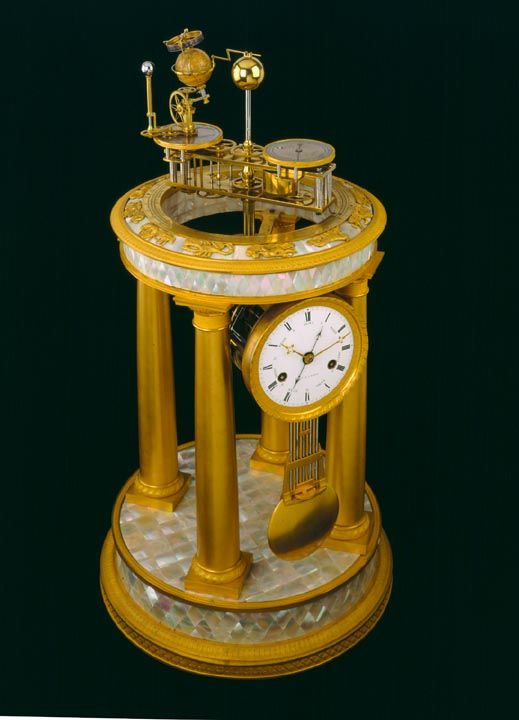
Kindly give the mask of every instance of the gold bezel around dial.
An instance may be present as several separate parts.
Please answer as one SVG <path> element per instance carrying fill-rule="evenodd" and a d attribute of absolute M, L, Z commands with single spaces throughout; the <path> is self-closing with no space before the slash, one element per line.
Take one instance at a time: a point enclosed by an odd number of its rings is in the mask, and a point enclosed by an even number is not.
<path fill-rule="evenodd" d="M 327 295 L 271 307 L 255 324 L 245 345 L 242 361 L 242 371 L 245 383 L 259 406 L 265 413 L 283 421 L 294 422 L 311 419 L 325 414 L 339 404 L 354 384 L 366 362 L 368 346 L 368 339 L 365 325 L 359 320 L 348 302 L 334 295 Z M 328 394 L 310 405 L 290 406 L 282 405 L 268 396 L 261 384 L 259 376 L 259 362 L 262 349 L 274 330 L 291 315 L 299 310 L 310 309 L 315 306 L 332 308 L 343 314 L 350 324 L 353 338 L 353 351 L 350 363 L 341 380 Z"/>

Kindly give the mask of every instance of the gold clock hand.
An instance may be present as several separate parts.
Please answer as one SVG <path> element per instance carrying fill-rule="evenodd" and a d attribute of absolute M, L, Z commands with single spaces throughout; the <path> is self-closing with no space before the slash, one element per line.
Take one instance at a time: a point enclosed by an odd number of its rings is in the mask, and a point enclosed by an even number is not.
<path fill-rule="evenodd" d="M 285 348 L 288 352 L 289 353 L 293 352 L 301 356 L 302 357 L 304 357 L 304 354 L 296 350 L 295 349 L 293 345 L 291 346 L 286 345 L 283 343 L 281 343 L 281 346 Z"/>
<path fill-rule="evenodd" d="M 340 338 L 331 344 L 327 347 L 320 351 L 314 354 L 314 359 L 320 355 L 321 354 L 325 352 L 336 344 L 337 344 L 343 340 L 344 339 Z"/>
<path fill-rule="evenodd" d="M 327 347 L 320 351 L 314 354 L 314 358 L 325 352 L 336 344 L 343 342 L 349 333 L 347 333 L 343 336 L 339 336 L 339 338 L 333 343 Z"/>

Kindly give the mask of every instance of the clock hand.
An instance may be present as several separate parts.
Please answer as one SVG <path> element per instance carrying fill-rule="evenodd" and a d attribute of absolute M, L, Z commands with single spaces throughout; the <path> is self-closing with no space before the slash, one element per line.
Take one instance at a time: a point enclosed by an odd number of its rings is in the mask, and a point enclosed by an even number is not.
<path fill-rule="evenodd" d="M 340 340 L 336 340 L 336 341 L 327 347 L 317 353 L 314 354 L 314 359 L 331 348 L 332 347 L 340 342 Z"/>
<path fill-rule="evenodd" d="M 304 363 L 302 368 L 290 392 L 293 392 L 296 386 L 299 381 L 301 376 L 304 371 L 304 370 L 307 365 L 308 364 Z M 321 335 L 324 328 L 324 321 L 319 331 L 315 340 L 311 351 L 309 352 L 313 353 L 313 351 Z"/>
<path fill-rule="evenodd" d="M 344 340 L 346 336 L 342 337 L 340 337 L 333 343 L 327 347 L 320 351 L 314 354 L 314 359 L 320 355 L 321 354 L 325 352 L 336 344 L 340 343 Z"/>
<path fill-rule="evenodd" d="M 289 393 L 291 393 L 293 392 L 306 366 L 304 363 L 303 366 L 298 376 L 295 381 L 293 386 Z"/>
<path fill-rule="evenodd" d="M 313 354 L 313 352 L 318 341 L 321 335 L 324 328 L 324 323 L 325 325 L 324 321 L 323 323 L 316 338 L 311 351 Z"/>
<path fill-rule="evenodd" d="M 285 348 L 288 352 L 289 353 L 293 352 L 301 356 L 302 357 L 304 357 L 304 354 L 299 352 L 300 351 L 295 350 L 293 345 L 291 346 L 286 345 L 283 343 L 281 343 L 281 346 Z"/>

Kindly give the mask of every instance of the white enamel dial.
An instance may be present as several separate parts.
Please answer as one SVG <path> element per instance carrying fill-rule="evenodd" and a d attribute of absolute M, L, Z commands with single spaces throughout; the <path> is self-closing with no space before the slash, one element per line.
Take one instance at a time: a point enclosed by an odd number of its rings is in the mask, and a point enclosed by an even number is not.
<path fill-rule="evenodd" d="M 310 302 L 307 307 L 301 307 L 282 319 L 269 333 L 259 354 L 258 377 L 260 386 L 266 396 L 277 405 L 289 408 L 297 408 L 309 406 L 324 399 L 334 391 L 346 377 L 351 364 L 354 351 L 354 334 L 348 318 L 339 310 L 324 304 Z"/>

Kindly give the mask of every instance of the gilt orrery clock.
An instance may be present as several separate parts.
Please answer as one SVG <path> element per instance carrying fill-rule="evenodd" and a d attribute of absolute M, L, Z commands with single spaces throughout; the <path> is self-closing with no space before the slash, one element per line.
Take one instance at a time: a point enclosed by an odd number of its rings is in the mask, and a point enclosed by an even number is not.
<path fill-rule="evenodd" d="M 101 586 L 107 609 L 120 630 L 138 647 L 164 663 L 196 673 L 234 677 L 265 677 L 294 673 L 323 663 L 348 650 L 371 629 L 383 613 L 391 590 L 392 560 L 375 495 L 366 482 L 367 295 L 369 283 L 383 257 L 376 244 L 387 219 L 382 205 L 370 192 L 334 175 L 335 150 L 328 142 L 290 137 L 261 146 L 252 141 L 252 94 L 264 80 L 264 68 L 258 53 L 229 49 L 220 57 L 201 50 L 202 32 L 186 30 L 163 43 L 176 60 L 172 68 L 181 85 L 168 96 L 169 123 L 158 125 L 152 94 L 153 63 L 143 62 L 147 100 L 147 128 L 140 133 L 161 148 L 166 173 L 136 186 L 119 199 L 110 215 L 125 268 L 136 278 L 139 467 L 119 492 L 101 558 Z M 195 355 L 195 441 L 177 445 L 177 416 L 182 419 L 182 409 L 176 406 L 170 314 L 171 300 L 193 314 L 194 337 Z M 217 60 L 231 63 L 231 78 L 243 94 L 245 109 L 244 140 L 227 140 L 218 125 L 195 120 L 195 112 L 202 114 L 210 98 L 206 88 Z M 236 434 L 232 382 L 232 362 L 240 368 L 245 383 L 261 410 L 261 434 Z M 240 232 L 222 232 L 221 219 L 240 217 Z M 319 418 L 326 416 L 325 442 L 319 435 Z"/>

